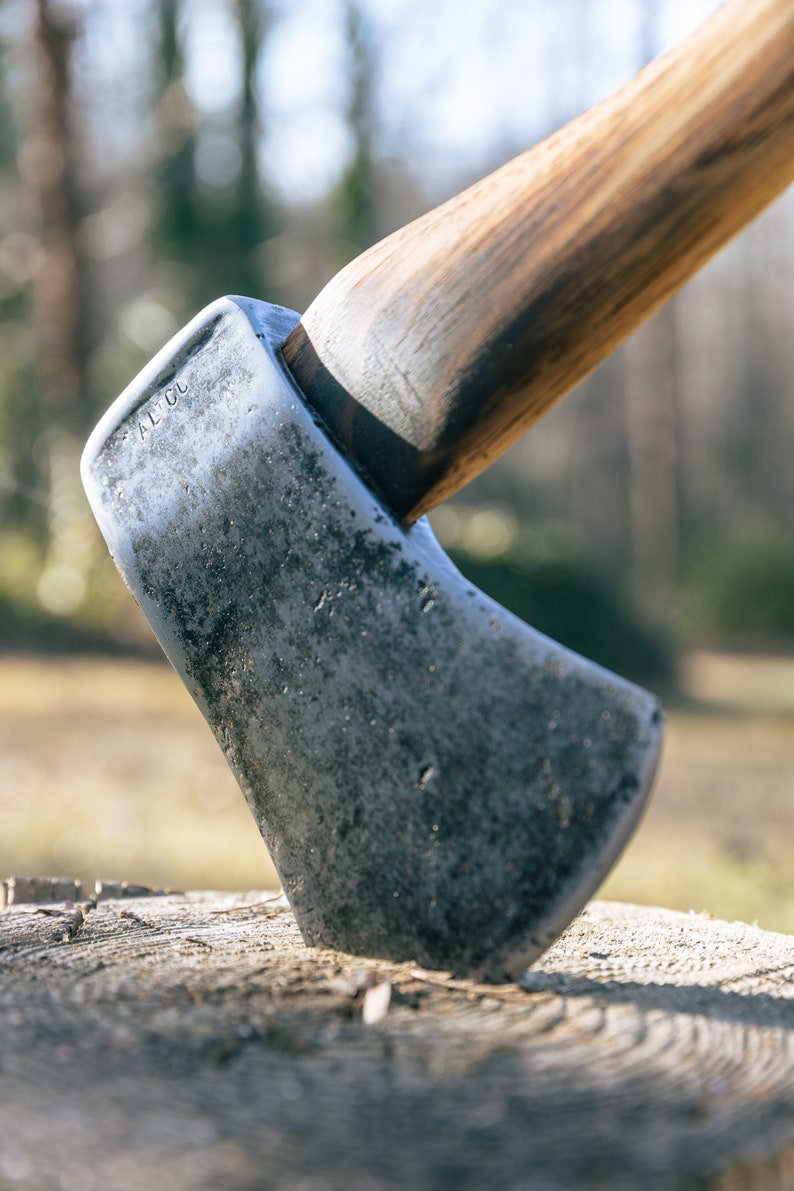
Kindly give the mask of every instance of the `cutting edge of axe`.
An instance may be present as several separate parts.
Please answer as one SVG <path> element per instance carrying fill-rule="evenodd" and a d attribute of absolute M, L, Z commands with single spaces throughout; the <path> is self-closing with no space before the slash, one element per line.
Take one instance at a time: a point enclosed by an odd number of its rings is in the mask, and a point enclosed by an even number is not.
<path fill-rule="evenodd" d="M 730 0 L 699 33 L 646 71 L 615 97 L 462 195 L 363 254 L 327 286 L 303 317 L 247 299 L 228 299 L 202 313 L 125 392 L 94 433 L 82 461 L 86 490 L 117 564 L 216 735 L 248 799 L 307 941 L 498 979 L 514 975 L 549 943 L 594 890 L 628 837 L 648 794 L 661 740 L 661 713 L 653 697 L 548 641 L 476 591 L 452 568 L 419 515 L 489 462 L 791 180 L 794 141 L 794 10 L 787 0 Z"/>

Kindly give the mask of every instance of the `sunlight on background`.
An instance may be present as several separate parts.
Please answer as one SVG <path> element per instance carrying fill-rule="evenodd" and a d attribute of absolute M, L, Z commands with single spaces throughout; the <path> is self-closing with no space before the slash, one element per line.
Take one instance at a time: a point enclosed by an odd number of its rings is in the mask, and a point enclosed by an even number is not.
<path fill-rule="evenodd" d="M 368 0 L 361 6 L 370 21 L 383 83 L 377 117 L 387 150 L 412 157 L 420 165 L 430 190 L 446 187 L 474 164 L 487 162 L 501 144 L 531 144 L 545 132 L 549 108 L 561 120 L 607 96 L 636 71 L 642 38 L 640 10 L 634 0 L 594 0 L 586 5 L 508 4 L 494 0 L 470 0 L 465 4 L 397 4 L 392 0 Z M 354 147 L 345 117 L 348 67 L 338 4 L 331 0 L 306 0 L 275 6 L 275 18 L 260 65 L 258 87 L 268 116 L 261 153 L 266 176 L 287 202 L 312 203 L 326 193 L 349 162 Z M 186 8 L 186 86 L 191 99 L 206 116 L 218 116 L 239 102 L 240 43 L 225 0 L 193 0 Z M 718 0 L 667 0 L 659 20 L 657 51 L 673 45 L 693 29 L 717 6 Z M 235 149 L 220 137 L 204 149 L 206 174 L 234 166 L 221 158 Z M 582 52 L 571 53 L 578 23 L 587 23 Z M 116 2 L 116 19 L 132 26 L 135 14 Z M 549 94 L 548 53 L 556 57 L 554 88 Z M 609 46 L 609 53 L 589 54 L 588 45 Z"/>
<path fill-rule="evenodd" d="M 259 77 L 263 100 L 270 114 L 261 151 L 263 167 L 287 201 L 302 203 L 315 201 L 330 189 L 352 157 L 353 142 L 345 117 L 347 62 L 341 27 L 335 5 L 311 4 L 309 10 L 286 7 L 271 36 L 262 59 Z"/>

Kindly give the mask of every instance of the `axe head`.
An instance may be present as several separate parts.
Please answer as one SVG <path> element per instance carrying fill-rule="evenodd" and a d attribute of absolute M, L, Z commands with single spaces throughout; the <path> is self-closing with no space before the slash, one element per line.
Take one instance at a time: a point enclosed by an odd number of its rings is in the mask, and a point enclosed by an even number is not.
<path fill-rule="evenodd" d="M 279 307 L 228 297 L 207 308 L 161 352 L 109 410 L 87 444 L 82 466 L 85 489 L 116 564 L 223 749 L 265 839 L 306 942 L 496 980 L 518 976 L 559 934 L 597 888 L 638 821 L 656 767 L 662 716 L 655 698 L 543 637 L 472 587 L 448 561 L 424 520 L 408 528 L 388 513 L 336 449 L 305 403 L 280 358 L 279 347 L 299 316 Z"/>

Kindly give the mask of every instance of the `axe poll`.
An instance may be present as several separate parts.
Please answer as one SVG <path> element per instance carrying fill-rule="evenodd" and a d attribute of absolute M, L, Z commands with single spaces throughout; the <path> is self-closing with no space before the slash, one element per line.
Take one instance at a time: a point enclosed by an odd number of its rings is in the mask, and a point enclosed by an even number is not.
<path fill-rule="evenodd" d="M 497 980 L 520 974 L 558 935 L 600 884 L 641 816 L 658 760 L 662 715 L 654 697 L 539 635 L 468 584 L 441 551 L 422 515 L 489 464 L 783 189 L 794 175 L 794 7 L 789 0 L 730 0 L 686 42 L 648 67 L 617 94 L 473 187 L 371 248 L 330 281 L 304 316 L 248 298 L 222 298 L 200 314 L 164 348 L 107 412 L 88 442 L 81 465 L 87 494 L 119 569 L 219 741 L 260 826 L 306 941 Z"/>

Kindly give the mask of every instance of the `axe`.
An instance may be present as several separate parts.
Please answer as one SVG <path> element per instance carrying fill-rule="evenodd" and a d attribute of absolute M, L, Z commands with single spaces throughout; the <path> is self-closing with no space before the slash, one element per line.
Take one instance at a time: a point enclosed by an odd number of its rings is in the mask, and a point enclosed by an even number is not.
<path fill-rule="evenodd" d="M 790 0 L 730 0 L 689 40 L 645 69 L 620 92 L 462 194 L 366 251 L 329 283 L 304 315 L 239 296 L 215 301 L 170 342 L 114 403 L 89 439 L 81 465 L 86 492 L 117 566 L 219 741 L 263 834 L 306 942 L 497 980 L 517 976 L 551 943 L 597 888 L 640 818 L 659 755 L 662 715 L 654 697 L 541 636 L 467 583 L 441 551 L 423 515 L 491 462 L 789 183 L 794 173 L 794 6 Z"/>

